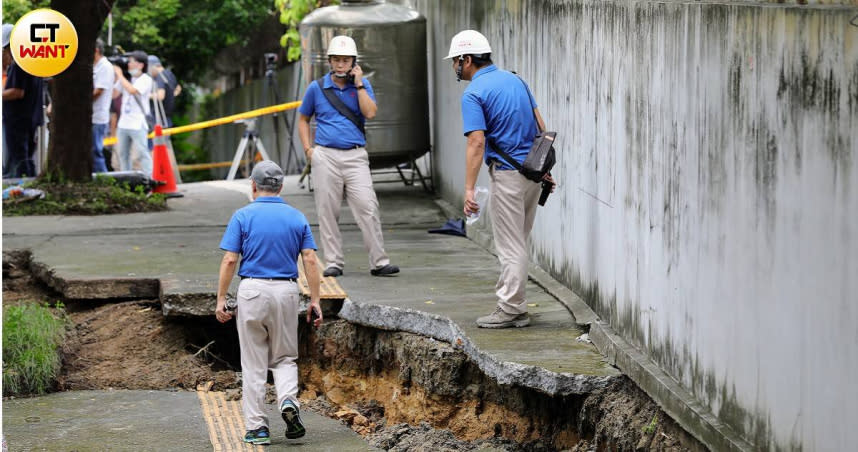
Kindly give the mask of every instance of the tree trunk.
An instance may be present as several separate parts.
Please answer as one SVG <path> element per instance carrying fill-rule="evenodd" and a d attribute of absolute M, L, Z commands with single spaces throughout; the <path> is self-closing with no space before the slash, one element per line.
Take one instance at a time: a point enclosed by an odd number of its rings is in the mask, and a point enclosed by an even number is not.
<path fill-rule="evenodd" d="M 52 101 L 52 114 L 50 126 L 50 142 L 48 152 L 48 159 L 44 175 L 72 181 L 90 181 L 93 168 L 92 143 L 92 115 L 93 65 L 95 41 L 115 0 L 51 0 L 51 7 L 67 16 L 75 27 L 78 37 L 78 52 L 71 65 L 62 73 L 54 77 L 50 85 Z"/>

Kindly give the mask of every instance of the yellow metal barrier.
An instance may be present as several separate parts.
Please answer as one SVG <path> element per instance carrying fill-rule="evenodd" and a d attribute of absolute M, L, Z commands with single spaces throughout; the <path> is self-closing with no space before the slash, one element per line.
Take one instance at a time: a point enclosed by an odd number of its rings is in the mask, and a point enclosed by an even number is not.
<path fill-rule="evenodd" d="M 163 130 L 163 135 L 167 136 L 175 134 L 184 133 L 234 122 L 238 120 L 251 118 L 297 108 L 301 105 L 301 101 L 295 101 L 249 111 L 242 113 L 197 123 L 166 129 Z M 108 137 L 103 140 L 104 146 L 114 145 L 117 141 L 116 137 Z M 155 133 L 150 133 L 147 138 L 153 138 Z"/>
<path fill-rule="evenodd" d="M 203 163 L 197 164 L 178 164 L 178 170 L 183 171 L 202 170 L 209 169 L 230 167 L 233 163 L 230 161 L 226 161 L 224 162 Z M 241 164 L 244 165 L 247 161 L 245 160 L 241 160 Z"/>

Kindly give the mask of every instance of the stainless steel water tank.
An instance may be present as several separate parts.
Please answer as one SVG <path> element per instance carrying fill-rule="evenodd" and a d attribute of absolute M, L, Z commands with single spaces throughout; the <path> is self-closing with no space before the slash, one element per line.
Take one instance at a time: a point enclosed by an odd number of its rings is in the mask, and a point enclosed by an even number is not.
<path fill-rule="evenodd" d="M 307 84 L 319 78 L 330 70 L 326 55 L 327 44 L 335 35 L 347 35 L 355 40 L 358 50 L 358 62 L 372 85 L 378 105 L 378 113 L 374 119 L 367 121 L 367 148 L 372 168 L 382 168 L 409 161 L 425 154 L 430 149 L 426 36 L 426 18 L 414 9 L 381 1 L 343 0 L 342 5 L 320 8 L 305 17 L 299 28 L 301 38 L 303 71 Z"/>

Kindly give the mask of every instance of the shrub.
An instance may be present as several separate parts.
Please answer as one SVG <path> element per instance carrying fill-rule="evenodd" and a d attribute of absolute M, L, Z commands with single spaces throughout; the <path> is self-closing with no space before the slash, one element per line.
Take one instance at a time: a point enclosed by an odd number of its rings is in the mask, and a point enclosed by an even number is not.
<path fill-rule="evenodd" d="M 3 395 L 43 394 L 53 387 L 61 369 L 60 348 L 65 338 L 67 321 L 64 315 L 56 316 L 51 308 L 44 304 L 25 303 L 20 305 L 8 306 L 4 308 L 2 339 L 3 361 Z"/>

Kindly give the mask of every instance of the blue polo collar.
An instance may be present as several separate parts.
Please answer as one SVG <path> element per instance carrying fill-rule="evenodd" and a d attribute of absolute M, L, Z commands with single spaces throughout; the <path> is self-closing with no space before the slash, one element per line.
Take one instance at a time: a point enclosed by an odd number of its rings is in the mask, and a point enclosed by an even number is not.
<path fill-rule="evenodd" d="M 332 80 L 332 76 L 330 72 L 329 72 L 323 76 L 323 89 L 327 89 L 331 88 L 340 89 L 339 86 L 335 85 Z M 352 83 L 347 81 L 345 87 L 341 90 L 345 90 L 356 86 Z"/>
<path fill-rule="evenodd" d="M 474 80 L 480 76 L 490 72 L 497 71 L 497 67 L 493 64 L 491 64 L 479 70 L 473 75 L 471 80 L 473 81 Z"/>
<path fill-rule="evenodd" d="M 259 197 L 253 202 L 279 203 L 286 203 L 283 199 L 278 196 L 265 196 L 263 197 Z"/>

